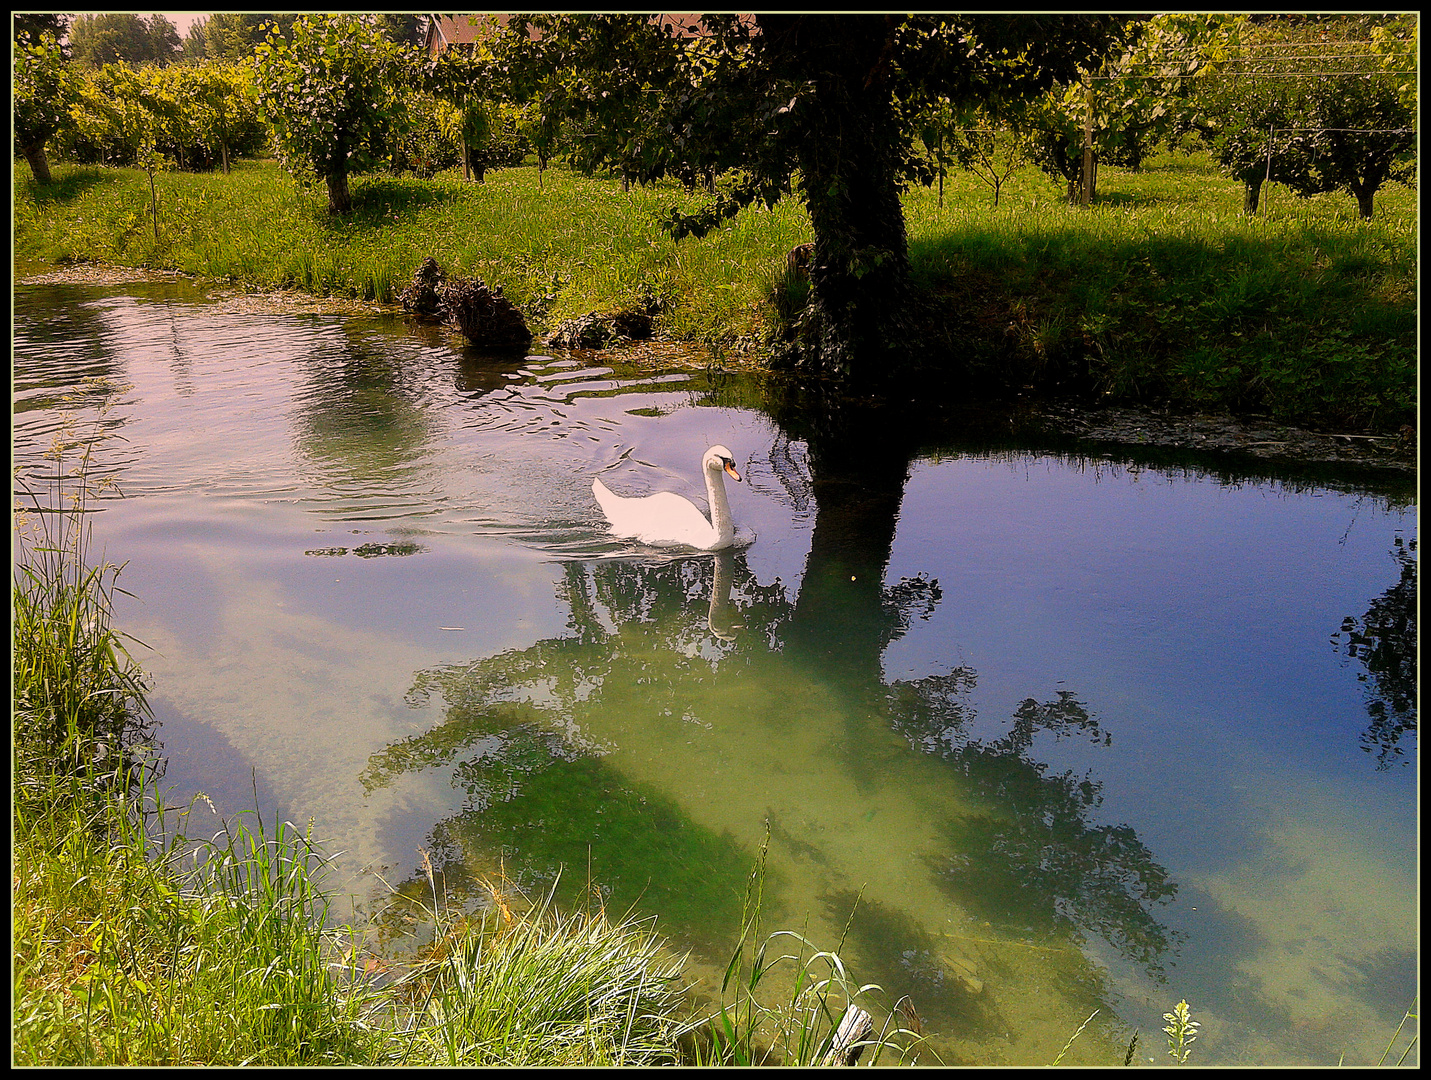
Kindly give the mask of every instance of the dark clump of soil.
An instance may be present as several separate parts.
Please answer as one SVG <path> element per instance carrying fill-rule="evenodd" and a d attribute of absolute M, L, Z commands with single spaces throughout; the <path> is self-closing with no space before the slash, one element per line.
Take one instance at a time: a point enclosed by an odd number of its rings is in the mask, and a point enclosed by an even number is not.
<path fill-rule="evenodd" d="M 401 292 L 399 299 L 405 312 L 428 318 L 440 318 L 458 328 L 469 342 L 482 347 L 501 348 L 525 346 L 533 338 L 520 311 L 502 295 L 501 287 L 489 288 L 481 279 L 449 278 L 433 257 L 427 257 L 418 268 L 410 285 Z"/>

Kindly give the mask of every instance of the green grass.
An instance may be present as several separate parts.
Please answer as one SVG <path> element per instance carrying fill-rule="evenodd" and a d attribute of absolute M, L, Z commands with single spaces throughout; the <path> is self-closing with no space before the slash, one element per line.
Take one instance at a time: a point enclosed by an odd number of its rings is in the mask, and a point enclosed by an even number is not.
<path fill-rule="evenodd" d="M 928 293 L 943 298 L 952 331 L 946 349 L 967 353 L 966 370 L 994 389 L 1065 387 L 1111 401 L 1269 414 L 1278 420 L 1345 428 L 1391 428 L 1414 421 L 1416 374 L 1416 207 L 1414 193 L 1397 183 L 1382 190 L 1373 222 L 1362 222 L 1349 195 L 1298 199 L 1273 185 L 1269 215 L 1241 215 L 1241 186 L 1216 175 L 1204 156 L 1165 154 L 1151 159 L 1140 174 L 1100 169 L 1101 203 L 1090 209 L 1067 206 L 1054 186 L 1027 175 L 1002 194 L 998 211 L 967 177 L 947 195 L 941 212 L 931 191 L 912 192 L 907 202 L 915 280 Z"/>
<path fill-rule="evenodd" d="M 682 974 L 685 958 L 670 953 L 652 929 L 652 920 L 609 919 L 602 907 L 560 911 L 554 905 L 555 888 L 536 904 L 520 904 L 520 896 L 505 883 L 488 885 L 492 904 L 479 916 L 453 918 L 442 913 L 442 900 L 434 881 L 432 917 L 439 933 L 427 956 L 407 973 L 400 987 L 406 1001 L 417 1005 L 412 1035 L 402 1053 L 402 1063 L 447 1065 L 613 1066 L 679 1064 L 681 1057 L 680 1039 L 690 1028 Z"/>
<path fill-rule="evenodd" d="M 618 182 L 587 179 L 561 169 L 547 169 L 539 185 L 535 167 L 494 171 L 479 186 L 450 171 L 428 181 L 368 175 L 351 181 L 355 211 L 348 220 L 331 220 L 321 191 L 304 192 L 272 162 L 240 162 L 231 175 L 165 173 L 158 176 L 161 245 L 156 250 L 147 217 L 147 176 L 136 170 L 57 166 L 55 186 L 42 191 L 29 182 L 18 182 L 15 227 L 25 237 L 16 256 L 40 262 L 94 261 L 179 270 L 203 278 L 391 303 L 429 254 L 450 273 L 474 276 L 498 286 L 540 326 L 598 310 L 629 308 L 654 297 L 667 311 L 664 332 L 682 340 L 726 340 L 758 332 L 767 280 L 749 268 L 780 265 L 788 248 L 807 239 L 803 213 L 793 204 L 737 221 L 701 243 L 677 244 L 655 226 L 656 215 L 673 204 L 691 207 L 695 201 L 676 184 L 622 191 Z"/>
<path fill-rule="evenodd" d="M 1219 175 L 1205 154 L 1154 155 L 1140 173 L 1101 168 L 1095 207 L 1068 207 L 1057 185 L 1029 165 L 1009 178 L 994 209 L 990 190 L 967 172 L 948 175 L 942 209 L 934 189 L 912 189 L 905 198 L 916 312 L 907 375 L 958 391 L 1073 393 L 1101 401 L 1268 414 L 1280 420 L 1342 429 L 1394 429 L 1415 416 L 1417 221 L 1415 193 L 1391 183 L 1378 194 L 1375 221 L 1363 222 L 1346 193 L 1300 199 L 1273 183 L 1256 218 L 1242 215 L 1242 186 Z M 15 171 L 15 257 L 38 262 L 95 261 L 180 270 L 202 278 L 391 302 L 428 254 L 449 270 L 501 286 L 539 332 L 573 316 L 658 303 L 657 336 L 722 345 L 773 343 L 798 313 L 805 295 L 785 274 L 785 253 L 810 238 L 808 219 L 795 199 L 768 210 L 749 209 L 703 240 L 672 241 L 655 222 L 671 204 L 690 210 L 701 200 L 670 183 L 623 192 L 616 181 L 528 167 L 492 171 L 483 185 L 465 183 L 451 171 L 428 181 L 372 175 L 353 179 L 354 214 L 333 221 L 320 191 L 302 191 L 271 162 L 240 162 L 232 175 L 159 174 L 160 242 L 149 227 L 147 178 L 141 171 L 57 165 L 53 185 L 40 190 L 22 168 Z"/>
<path fill-rule="evenodd" d="M 1350 195 L 1332 194 L 1302 200 L 1275 183 L 1256 218 L 1241 214 L 1241 185 L 1218 175 L 1205 154 L 1164 153 L 1150 159 L 1142 173 L 1100 169 L 1100 201 L 1091 209 L 1067 206 L 1058 187 L 1031 168 L 1013 176 L 994 210 L 990 193 L 965 173 L 950 176 L 942 210 L 932 190 L 913 190 L 906 199 L 915 284 L 929 295 L 948 332 L 929 360 L 990 391 L 1035 390 L 1076 393 L 1108 402 L 1265 414 L 1281 421 L 1342 430 L 1392 430 L 1415 419 L 1417 337 L 1416 294 L 1418 217 L 1414 191 L 1391 183 L 1378 195 L 1375 220 L 1361 221 Z"/>
<path fill-rule="evenodd" d="M 285 824 L 270 838 L 261 827 L 229 826 L 220 841 L 187 848 L 180 829 L 184 816 L 155 806 L 144 785 L 120 799 L 96 786 L 92 772 L 33 774 L 15 812 L 12 922 L 14 935 L 13 1060 L 22 1065 L 314 1064 L 369 1060 L 379 1048 L 369 1017 L 376 997 L 361 980 L 342 976 L 333 934 L 326 930 L 327 898 L 316 886 L 318 859 L 308 839 Z M 185 856 L 199 863 L 185 870 Z"/>

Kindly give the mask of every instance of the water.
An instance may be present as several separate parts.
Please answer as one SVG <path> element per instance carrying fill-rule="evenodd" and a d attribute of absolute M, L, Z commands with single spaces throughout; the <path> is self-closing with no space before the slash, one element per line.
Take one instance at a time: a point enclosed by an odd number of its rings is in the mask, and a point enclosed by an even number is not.
<path fill-rule="evenodd" d="M 20 287 L 15 294 L 14 447 L 21 478 L 42 475 L 53 438 L 102 425 L 94 461 L 124 492 L 103 498 L 95 534 L 123 569 L 120 625 L 143 641 L 174 802 L 203 790 L 226 815 L 254 807 L 306 824 L 340 854 L 336 882 L 360 915 L 379 911 L 389 886 L 421 897 L 425 850 L 458 900 L 495 872 L 576 901 L 591 883 L 611 910 L 653 912 L 709 990 L 731 954 L 749 872 L 767 842 L 763 923 L 840 950 L 858 978 L 913 997 L 935 1051 L 948 1063 L 1047 1064 L 1096 1008 L 1065 1062 L 1116 1064 L 1137 1028 L 1140 1058 L 1165 1061 L 1161 1014 L 1186 997 L 1202 1027 L 1193 1062 L 1321 1065 L 1375 1059 L 1417 990 L 1415 727 L 1382 660 L 1349 657 L 1344 618 L 1367 619 L 1395 590 L 1417 521 L 1409 485 L 1345 476 L 1233 474 L 1208 462 L 1079 456 L 955 419 L 940 425 L 858 408 L 826 411 L 729 375 L 633 369 L 600 354 L 490 359 L 395 320 L 244 314 L 177 287 Z M 671 489 L 703 499 L 698 459 L 712 442 L 733 447 L 746 482 L 729 486 L 734 517 L 757 540 L 734 554 L 674 557 L 610 538 L 589 492 L 594 474 L 625 495 Z M 101 421 L 99 378 L 121 387 Z"/>

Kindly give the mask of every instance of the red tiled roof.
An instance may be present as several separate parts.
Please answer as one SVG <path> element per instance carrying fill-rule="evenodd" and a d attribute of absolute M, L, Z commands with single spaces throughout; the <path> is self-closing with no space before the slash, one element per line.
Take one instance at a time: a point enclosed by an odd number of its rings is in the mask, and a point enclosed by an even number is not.
<path fill-rule="evenodd" d="M 450 16 L 429 15 L 426 42 L 429 55 L 435 56 L 454 44 L 469 44 L 477 40 L 493 26 L 505 27 L 512 17 L 512 13 L 481 13 Z M 670 24 L 680 37 L 693 37 L 701 34 L 700 13 L 664 13 L 659 16 L 661 21 Z M 753 25 L 754 15 L 743 14 L 741 20 Z"/>

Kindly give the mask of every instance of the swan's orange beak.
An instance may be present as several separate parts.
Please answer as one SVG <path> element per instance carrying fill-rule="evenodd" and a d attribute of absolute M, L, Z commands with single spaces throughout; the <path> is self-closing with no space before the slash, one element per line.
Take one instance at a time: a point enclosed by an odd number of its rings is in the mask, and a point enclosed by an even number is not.
<path fill-rule="evenodd" d="M 723 463 L 724 470 L 738 482 L 741 481 L 741 477 L 734 465 L 733 461 L 729 459 L 725 459 Z"/>

